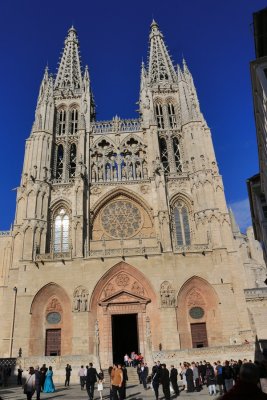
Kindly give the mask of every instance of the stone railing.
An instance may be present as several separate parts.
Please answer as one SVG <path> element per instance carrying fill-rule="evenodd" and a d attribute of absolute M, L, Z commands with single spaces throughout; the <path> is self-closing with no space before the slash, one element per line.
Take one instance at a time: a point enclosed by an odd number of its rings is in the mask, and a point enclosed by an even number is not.
<path fill-rule="evenodd" d="M 173 362 L 194 361 L 207 360 L 211 362 L 216 361 L 219 359 L 223 360 L 230 359 L 243 359 L 245 358 L 250 359 L 254 359 L 255 345 L 254 343 L 248 343 L 248 344 L 217 346 L 211 347 L 194 348 L 181 350 L 167 351 L 153 351 L 152 354 L 154 361 L 160 360 L 162 362 L 166 362 L 167 365 L 169 362 Z"/>
<path fill-rule="evenodd" d="M 67 184 L 71 184 L 75 182 L 75 178 L 69 178 L 65 179 L 52 179 L 51 183 L 55 185 L 58 184 L 62 185 Z"/>
<path fill-rule="evenodd" d="M 175 245 L 174 248 L 174 253 L 182 253 L 180 254 L 192 252 L 194 253 L 199 252 L 203 253 L 209 250 L 210 250 L 209 245 L 207 244 L 193 244 L 191 245 L 185 245 L 181 246 Z"/>
<path fill-rule="evenodd" d="M 128 119 L 122 120 L 118 117 L 114 117 L 112 120 L 106 121 L 100 121 L 92 123 L 92 133 L 95 134 L 117 133 L 124 133 L 137 132 L 141 130 L 141 124 L 139 119 Z"/>
<path fill-rule="evenodd" d="M 260 288 L 244 289 L 245 297 L 247 301 L 260 300 L 267 299 L 267 286 L 266 288 L 264 287 L 265 288 Z"/>
<path fill-rule="evenodd" d="M 63 260 L 67 260 L 72 258 L 72 254 L 70 250 L 69 252 L 64 252 L 56 253 L 50 252 L 52 253 L 37 254 L 35 258 L 35 261 L 48 261 Z"/>
<path fill-rule="evenodd" d="M 0 231 L 0 236 L 11 236 L 12 235 L 11 231 Z"/>
<path fill-rule="evenodd" d="M 89 257 L 97 258 L 100 257 L 118 257 L 140 255 L 145 255 L 161 254 L 161 245 L 159 241 L 155 238 L 142 239 L 132 239 L 124 241 L 125 240 L 109 240 L 91 241 L 90 244 Z"/>

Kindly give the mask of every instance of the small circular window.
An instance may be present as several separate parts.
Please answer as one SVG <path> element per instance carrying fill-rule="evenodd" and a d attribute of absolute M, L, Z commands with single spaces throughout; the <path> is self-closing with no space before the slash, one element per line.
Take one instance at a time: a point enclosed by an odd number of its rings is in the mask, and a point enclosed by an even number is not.
<path fill-rule="evenodd" d="M 50 312 L 46 317 L 47 322 L 50 324 L 57 324 L 61 321 L 61 317 L 60 313 L 56 312 Z"/>
<path fill-rule="evenodd" d="M 204 316 L 204 312 L 203 308 L 199 307 L 194 307 L 190 309 L 189 314 L 192 317 L 190 318 L 196 319 L 200 319 Z"/>

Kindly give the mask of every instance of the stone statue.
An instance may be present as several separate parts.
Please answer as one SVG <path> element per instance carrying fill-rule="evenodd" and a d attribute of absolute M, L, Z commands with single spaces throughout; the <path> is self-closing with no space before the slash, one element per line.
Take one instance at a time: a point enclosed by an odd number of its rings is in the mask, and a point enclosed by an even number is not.
<path fill-rule="evenodd" d="M 142 175 L 141 167 L 139 163 L 137 163 L 136 166 L 136 175 L 137 179 L 141 179 Z"/>

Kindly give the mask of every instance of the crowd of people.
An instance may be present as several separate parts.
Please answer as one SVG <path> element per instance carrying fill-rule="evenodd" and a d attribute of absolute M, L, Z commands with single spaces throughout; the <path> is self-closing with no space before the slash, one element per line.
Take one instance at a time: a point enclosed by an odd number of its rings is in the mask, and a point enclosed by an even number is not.
<path fill-rule="evenodd" d="M 247 359 L 236 361 L 232 360 L 223 362 L 218 361 L 211 363 L 207 361 L 181 363 L 176 368 L 172 364 L 169 370 L 165 363 L 155 362 L 150 373 L 148 365 L 144 361 L 143 356 L 138 354 L 138 358 L 133 358 L 132 354 L 128 359 L 124 358 L 124 363 L 114 365 L 109 367 L 108 372 L 109 377 L 108 382 L 110 400 L 126 400 L 126 390 L 128 378 L 127 367 L 135 367 L 139 382 L 145 390 L 152 389 L 156 400 L 160 397 L 160 386 L 165 400 L 170 400 L 170 398 L 180 396 L 181 392 L 187 393 L 200 392 L 206 385 L 210 396 L 216 396 L 216 400 L 267 400 L 267 360 L 257 363 Z M 56 390 L 53 381 L 53 371 L 51 365 L 47 368 L 44 363 L 40 369 L 39 366 L 29 368 L 27 377 L 23 387 L 27 400 L 31 400 L 36 393 L 36 400 L 40 400 L 40 392 L 52 393 Z M 81 390 L 87 390 L 89 400 L 93 400 L 96 383 L 99 397 L 102 400 L 105 379 L 103 369 L 98 372 L 90 362 L 88 366 L 81 366 L 78 372 Z M 69 387 L 72 368 L 68 363 L 65 369 L 65 386 Z M 20 366 L 17 371 L 17 384 L 22 386 L 22 377 L 23 371 Z M 1 368 L 1 385 L 7 385 L 7 380 L 3 379 L 4 368 Z M 11 376 L 11 370 L 6 369 L 6 375 Z"/>

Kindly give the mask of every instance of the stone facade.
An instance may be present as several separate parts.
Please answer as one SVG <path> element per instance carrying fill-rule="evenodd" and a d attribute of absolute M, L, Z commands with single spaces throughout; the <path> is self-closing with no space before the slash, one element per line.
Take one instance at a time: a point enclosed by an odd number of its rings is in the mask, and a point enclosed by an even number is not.
<path fill-rule="evenodd" d="M 68 32 L 56 79 L 46 70 L 41 84 L 32 132 L 27 140 L 21 183 L 17 191 L 17 206 L 13 230 L 0 236 L 1 259 L 0 296 L 1 315 L 0 352 L 1 357 L 17 356 L 21 348 L 23 357 L 40 360 L 44 356 L 81 357 L 87 355 L 100 362 L 104 368 L 111 364 L 113 351 L 112 316 L 136 314 L 139 349 L 149 361 L 159 353 L 166 354 L 194 354 L 196 347 L 206 346 L 212 354 L 220 354 L 225 345 L 230 355 L 230 347 L 253 341 L 257 332 L 258 316 L 253 323 L 251 315 L 260 313 L 257 307 L 248 308 L 248 296 L 244 289 L 259 287 L 256 283 L 257 270 L 266 268 L 259 251 L 243 254 L 242 247 L 248 247 L 249 236 L 239 234 L 238 239 L 233 233 L 233 218 L 227 209 L 222 179 L 219 173 L 212 142 L 211 133 L 201 112 L 192 76 L 185 62 L 182 67 L 174 68 L 157 24 L 153 21 L 150 34 L 150 52 L 148 66 L 142 65 L 139 107 L 140 119 L 124 120 L 116 116 L 110 121 L 95 121 L 95 109 L 88 69 L 81 71 L 77 33 L 73 26 Z M 48 347 L 48 334 L 56 333 L 61 346 L 56 350 Z M 260 325 L 261 335 L 267 335 L 266 328 Z M 202 335 L 199 341 L 194 335 Z"/>

